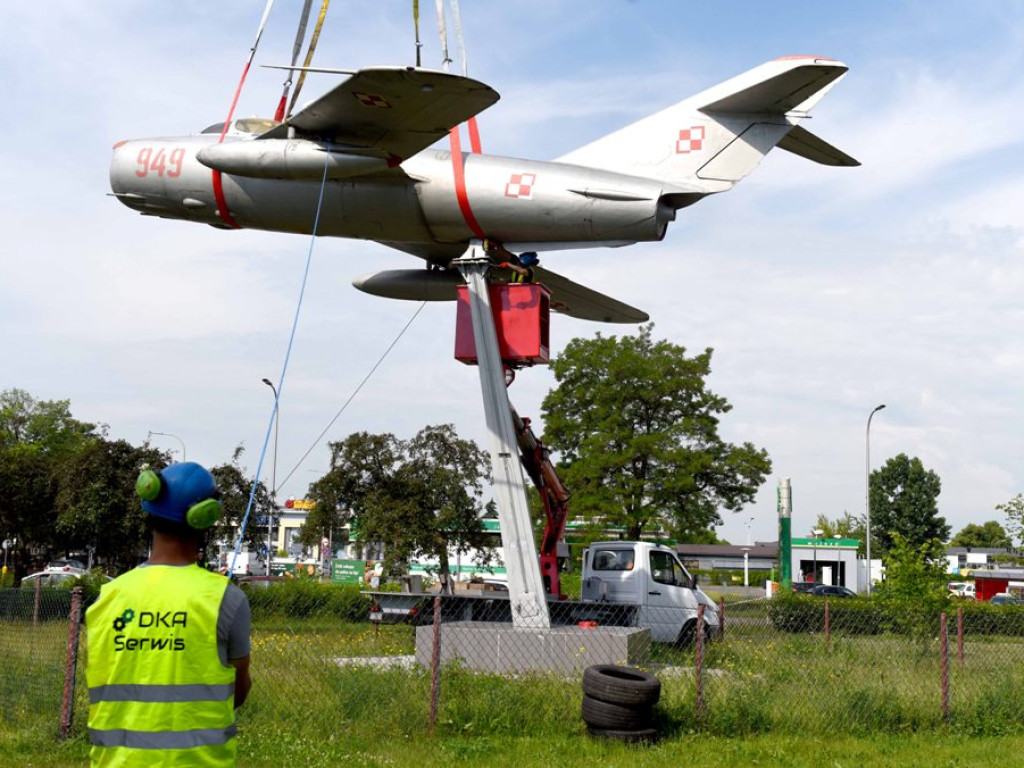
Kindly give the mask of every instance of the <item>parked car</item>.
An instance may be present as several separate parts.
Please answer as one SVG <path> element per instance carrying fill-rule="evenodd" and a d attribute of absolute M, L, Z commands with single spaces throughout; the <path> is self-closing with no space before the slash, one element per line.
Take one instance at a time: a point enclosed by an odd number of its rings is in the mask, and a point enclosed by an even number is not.
<path fill-rule="evenodd" d="M 791 585 L 793 593 L 802 594 L 809 594 L 818 585 L 814 582 L 793 582 Z"/>
<path fill-rule="evenodd" d="M 998 593 L 991 598 L 990 602 L 995 605 L 1014 604 L 1021 604 L 1022 602 L 1019 597 L 1011 593 Z"/>
<path fill-rule="evenodd" d="M 87 575 L 87 571 L 82 570 L 68 566 L 56 567 L 51 566 L 42 571 L 25 576 L 21 582 L 21 587 L 25 589 L 35 589 L 38 582 L 42 588 L 54 587 L 66 582 Z M 103 580 L 111 581 L 111 577 L 103 575 Z"/>
<path fill-rule="evenodd" d="M 811 591 L 811 595 L 819 597 L 838 597 L 845 598 L 858 596 L 854 591 L 844 586 L 834 585 L 817 584 Z"/>

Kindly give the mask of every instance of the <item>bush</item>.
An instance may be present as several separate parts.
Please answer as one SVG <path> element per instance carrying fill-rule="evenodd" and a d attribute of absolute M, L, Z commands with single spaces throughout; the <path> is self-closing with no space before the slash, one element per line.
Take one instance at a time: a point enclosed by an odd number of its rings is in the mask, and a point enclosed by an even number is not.
<path fill-rule="evenodd" d="M 248 596 L 254 620 L 273 617 L 304 618 L 320 618 L 327 617 L 350 622 L 368 621 L 371 598 L 361 593 L 356 585 L 338 585 L 302 580 L 284 581 L 265 588 L 252 589 L 247 584 L 242 587 Z"/>
<path fill-rule="evenodd" d="M 825 600 L 804 595 L 790 595 L 782 594 L 772 599 L 769 604 L 769 618 L 776 629 L 792 633 L 824 632 L 825 626 Z M 829 601 L 830 631 L 854 635 L 874 635 L 884 630 L 890 616 L 881 605 L 870 599 L 846 598 Z"/>

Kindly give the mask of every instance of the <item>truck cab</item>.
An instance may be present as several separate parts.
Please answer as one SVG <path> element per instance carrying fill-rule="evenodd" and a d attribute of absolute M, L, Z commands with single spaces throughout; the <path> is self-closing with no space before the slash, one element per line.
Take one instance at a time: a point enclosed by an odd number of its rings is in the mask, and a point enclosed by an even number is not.
<path fill-rule="evenodd" d="M 691 643 L 696 637 L 699 605 L 704 605 L 703 631 L 708 639 L 716 633 L 720 624 L 717 606 L 697 587 L 695 578 L 689 573 L 672 550 L 667 547 L 649 542 L 610 541 L 593 543 L 583 554 L 582 597 L 585 602 L 602 602 L 637 606 L 637 625 L 650 629 L 653 641 L 675 643 Z"/>

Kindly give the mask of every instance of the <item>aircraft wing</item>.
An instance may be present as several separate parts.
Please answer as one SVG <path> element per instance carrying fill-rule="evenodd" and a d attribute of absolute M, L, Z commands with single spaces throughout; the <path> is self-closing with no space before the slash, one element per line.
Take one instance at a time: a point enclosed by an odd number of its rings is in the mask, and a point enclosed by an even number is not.
<path fill-rule="evenodd" d="M 447 134 L 450 129 L 489 107 L 499 99 L 499 94 L 484 83 L 468 78 L 437 71 L 411 68 L 385 67 L 360 70 L 327 93 L 303 107 L 283 125 L 264 134 L 260 138 L 280 138 L 284 128 L 292 127 L 300 137 L 324 139 L 378 153 L 383 157 L 405 159 L 419 152 Z"/>
<path fill-rule="evenodd" d="M 541 267 L 534 267 L 536 281 L 546 286 L 551 293 L 551 307 L 554 311 L 577 318 L 608 323 L 640 323 L 649 320 L 648 314 L 629 305 L 577 283 L 559 274 Z M 420 269 L 388 270 L 364 275 L 352 281 L 355 287 L 367 293 L 388 298 L 421 301 L 455 301 L 457 287 L 465 282 L 457 269 Z M 507 271 L 495 269 L 493 275 L 497 281 L 507 280 L 511 274 Z"/>

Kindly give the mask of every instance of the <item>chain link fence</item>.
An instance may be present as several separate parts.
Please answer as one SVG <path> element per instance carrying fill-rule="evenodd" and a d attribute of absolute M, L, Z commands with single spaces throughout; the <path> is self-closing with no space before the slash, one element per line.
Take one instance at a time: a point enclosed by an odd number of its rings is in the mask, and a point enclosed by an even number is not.
<path fill-rule="evenodd" d="M 416 598 L 389 613 L 369 595 L 350 588 L 295 582 L 251 590 L 253 691 L 239 718 L 243 749 L 294 749 L 340 738 L 362 740 L 413 738 L 427 733 L 497 735 L 584 733 L 582 671 L 593 663 L 628 664 L 652 672 L 662 683 L 654 720 L 663 737 L 696 731 L 730 736 L 766 732 L 827 735 L 838 732 L 909 731 L 950 728 L 966 733 L 1024 732 L 1024 608 L 951 600 L 944 611 L 885 608 L 878 600 L 797 597 L 746 600 L 719 604 L 720 625 L 708 633 L 683 634 L 681 643 L 653 642 L 640 624 L 677 621 L 677 615 L 606 604 L 564 603 L 553 607 L 551 630 L 513 628 L 507 593 Z M 42 723 L 56 735 L 64 722 L 76 736 L 84 732 L 88 703 L 84 682 L 85 642 L 76 661 L 71 648 L 78 607 L 67 590 L 1 590 L 0 595 L 0 716 L 8 727 Z M 77 666 L 78 684 L 69 694 L 70 674 Z"/>

